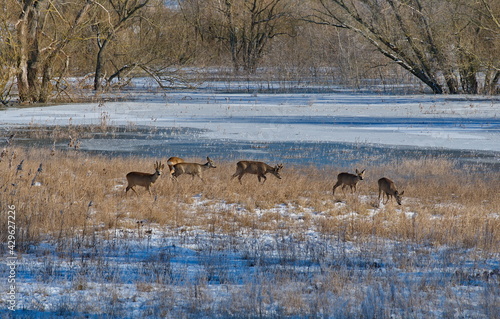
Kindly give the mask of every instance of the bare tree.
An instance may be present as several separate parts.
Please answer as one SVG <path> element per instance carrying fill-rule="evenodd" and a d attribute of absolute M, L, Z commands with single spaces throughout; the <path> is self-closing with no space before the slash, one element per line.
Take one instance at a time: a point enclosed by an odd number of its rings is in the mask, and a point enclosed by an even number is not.
<path fill-rule="evenodd" d="M 96 36 L 92 38 L 92 51 L 95 57 L 94 89 L 99 90 L 105 85 L 108 87 L 127 84 L 131 78 L 139 74 L 148 76 L 157 82 L 160 87 L 168 87 L 176 85 L 187 85 L 181 67 L 192 61 L 198 51 L 195 37 L 192 28 L 187 27 L 183 15 L 176 7 L 166 6 L 163 1 L 126 2 L 129 8 L 113 6 L 108 2 L 108 9 L 100 8 L 100 14 L 91 28 Z M 121 15 L 114 8 L 124 11 Z M 97 39 L 97 46 L 94 45 Z"/>
<path fill-rule="evenodd" d="M 5 33 L 1 33 L 0 38 L 8 40 L 0 43 L 0 102 L 3 105 L 7 105 L 11 98 L 11 93 L 14 83 L 16 72 L 16 67 L 15 69 L 16 62 L 15 57 L 11 48 L 8 44 L 12 35 L 7 32 Z M 0 28 L 0 30 L 8 30 L 5 28 Z M 2 22 L 6 22 L 3 19 Z"/>
<path fill-rule="evenodd" d="M 435 93 L 458 93 L 461 89 L 467 93 L 477 93 L 477 85 L 475 78 L 481 67 L 477 63 L 477 59 L 460 45 L 460 35 L 466 28 L 472 38 L 477 37 L 478 33 L 470 29 L 471 19 L 460 21 L 454 19 L 465 7 L 465 3 L 458 1 L 417 0 L 354 0 L 350 1 L 338 0 L 318 0 L 319 6 L 316 13 L 307 18 L 313 22 L 351 30 L 359 34 L 371 43 L 382 54 L 408 71 L 424 83 Z"/>
<path fill-rule="evenodd" d="M 179 2 L 188 20 L 193 21 L 193 24 L 203 39 L 214 39 L 224 46 L 230 55 L 234 70 L 237 71 L 241 68 L 248 72 L 254 72 L 259 62 L 263 56 L 270 40 L 281 35 L 291 35 L 295 33 L 292 13 L 293 1 L 283 0 L 234 0 L 212 1 L 200 1 L 192 0 Z"/>
<path fill-rule="evenodd" d="M 164 88 L 185 81 L 180 71 L 184 65 L 198 66 L 217 65 L 232 67 L 235 71 L 255 72 L 258 67 L 266 64 L 282 71 L 285 81 L 291 74 L 299 79 L 306 71 L 313 75 L 319 70 L 329 69 L 332 77 L 358 85 L 363 78 L 374 74 L 374 70 L 387 70 L 386 77 L 409 73 L 436 93 L 481 93 L 494 94 L 499 92 L 500 64 L 500 0 L 313 0 L 298 1 L 286 0 L 179 0 L 177 6 L 167 5 L 161 0 L 21 0 L 3 0 L 0 12 L 0 71 L 0 100 L 5 104 L 16 86 L 20 102 L 47 102 L 57 91 L 62 92 L 65 76 L 92 73 L 94 89 L 98 90 L 117 79 L 127 79 L 139 73 L 149 75 Z M 304 27 L 304 21 L 316 22 Z M 299 13 L 306 18 L 296 20 Z M 382 55 L 373 55 L 374 50 Z"/>
<path fill-rule="evenodd" d="M 462 14 L 463 19 L 469 22 L 465 27 L 461 28 L 461 32 L 458 34 L 461 40 L 459 46 L 462 60 L 465 60 L 464 67 L 461 73 L 463 80 L 463 84 L 468 88 L 478 91 L 479 82 L 477 78 L 480 74 L 484 74 L 483 86 L 479 93 L 492 94 L 498 93 L 498 84 L 500 80 L 500 57 L 498 53 L 500 50 L 500 2 L 495 0 L 482 0 L 478 1 L 470 2 L 465 1 L 464 10 Z"/>
<path fill-rule="evenodd" d="M 133 18 L 138 16 L 138 12 L 148 4 L 151 0 L 103 0 L 100 6 L 103 11 L 100 19 L 94 23 L 92 27 L 96 35 L 96 41 L 98 49 L 96 54 L 94 84 L 94 90 L 100 90 L 102 87 L 103 72 L 105 60 L 104 55 L 111 41 L 117 37 L 117 34 L 126 29 L 129 23 Z M 129 68 L 135 67 L 135 63 L 118 68 L 118 72 L 120 73 Z"/>
<path fill-rule="evenodd" d="M 16 6 L 18 19 L 14 24 L 16 32 L 9 44 L 16 57 L 17 77 L 17 85 L 20 102 L 46 102 L 51 92 L 51 83 L 54 67 L 56 67 L 55 60 L 63 56 L 64 61 L 64 48 L 71 42 L 75 40 L 83 25 L 87 22 L 86 17 L 92 2 L 86 1 L 75 3 L 41 0 L 18 0 Z M 66 62 L 57 64 L 63 70 Z"/>

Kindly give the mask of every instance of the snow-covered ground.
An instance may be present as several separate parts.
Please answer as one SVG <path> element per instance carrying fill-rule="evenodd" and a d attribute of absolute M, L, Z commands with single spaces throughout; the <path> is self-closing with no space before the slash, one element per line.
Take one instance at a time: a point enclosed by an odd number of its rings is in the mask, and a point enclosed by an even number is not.
<path fill-rule="evenodd" d="M 496 318 L 500 313 L 500 262 L 496 254 L 484 254 L 479 250 L 454 247 L 435 247 L 431 244 L 393 241 L 374 236 L 368 240 L 342 239 L 343 230 L 330 234 L 311 229 L 300 233 L 289 230 L 290 222 L 272 231 L 245 229 L 236 230 L 232 235 L 193 228 L 171 229 L 146 222 L 142 228 L 126 227 L 91 233 L 85 237 L 77 231 L 74 238 L 52 238 L 32 246 L 16 259 L 16 311 L 7 310 L 9 295 L 4 292 L 0 297 L 2 318 L 199 318 L 308 318 L 312 317 L 331 318 Z M 266 210 L 247 211 L 236 205 L 229 205 L 216 201 L 205 201 L 196 196 L 191 207 L 202 206 L 216 214 L 227 209 L 240 214 L 264 214 L 275 211 L 285 219 L 295 219 L 298 226 L 305 213 L 286 205 Z M 327 216 L 318 211 L 307 215 L 316 219 L 335 218 L 349 220 L 361 217 L 355 212 L 346 215 Z M 414 214 L 397 209 L 396 213 L 403 215 L 410 223 Z M 10 268 L 1 266 L 0 276 L 7 279 Z"/>
<path fill-rule="evenodd" d="M 77 234 L 71 243 L 53 239 L 35 246 L 17 259 L 16 313 L 5 310 L 9 296 L 5 292 L 0 296 L 2 316 L 46 317 L 187 318 L 231 317 L 420 318 L 492 318 L 500 314 L 499 260 L 495 256 L 482 259 L 481 252 L 453 247 L 435 248 L 431 245 L 395 242 L 374 237 L 370 242 L 347 241 L 334 234 L 327 236 L 314 230 L 306 230 L 300 237 L 283 227 L 276 233 L 248 233 L 235 231 L 235 237 L 193 229 L 174 230 L 151 224 L 151 234 L 132 228 L 116 229 L 83 239 Z M 465 96 L 337 94 L 230 94 L 195 92 L 180 92 L 145 98 L 140 101 L 75 104 L 0 110 L 0 126 L 92 124 L 200 129 L 200 136 L 207 139 L 258 142 L 338 142 L 493 152 L 495 161 L 500 161 L 500 101 L 495 98 Z M 229 210 L 243 214 L 248 213 L 240 207 L 219 202 L 203 203 L 196 197 L 192 206 L 203 205 L 214 211 Z M 300 223 L 303 213 L 285 205 L 273 210 Z M 397 211 L 411 222 L 413 211 Z M 2 266 L 1 279 L 8 278 L 9 268 Z M 317 218 L 323 218 L 320 212 L 310 212 Z"/>

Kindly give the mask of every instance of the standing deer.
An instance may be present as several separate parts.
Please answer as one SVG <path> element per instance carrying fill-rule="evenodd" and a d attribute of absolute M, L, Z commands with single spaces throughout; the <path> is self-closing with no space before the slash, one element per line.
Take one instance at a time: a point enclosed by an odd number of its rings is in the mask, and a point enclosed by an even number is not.
<path fill-rule="evenodd" d="M 165 164 L 161 164 L 161 162 L 156 161 L 154 167 L 156 172 L 152 174 L 139 172 L 131 172 L 126 175 L 127 180 L 128 184 L 126 188 L 126 194 L 130 188 L 137 194 L 137 193 L 133 187 L 140 186 L 145 187 L 147 191 L 151 194 L 150 187 L 157 179 L 161 174 Z"/>
<path fill-rule="evenodd" d="M 351 192 L 356 191 L 356 186 L 359 181 L 362 180 L 365 172 L 365 170 L 359 172 L 357 168 L 356 170 L 356 174 L 352 174 L 345 172 L 338 174 L 337 181 L 335 185 L 333 187 L 333 194 L 335 194 L 335 192 L 336 188 L 342 185 L 342 189 L 345 193 L 344 189 L 348 186 L 350 186 L 351 190 Z"/>
<path fill-rule="evenodd" d="M 171 157 L 167 160 L 167 164 L 169 168 L 171 178 L 174 171 L 173 166 L 179 163 L 183 163 L 185 162 L 182 158 L 176 157 Z"/>
<path fill-rule="evenodd" d="M 282 171 L 283 165 L 279 164 L 273 167 L 263 162 L 253 161 L 239 161 L 237 164 L 236 172 L 232 175 L 231 179 L 238 176 L 238 179 L 241 185 L 241 178 L 246 174 L 256 174 L 259 182 L 263 179 L 263 184 L 267 179 L 265 175 L 269 172 L 279 179 L 282 179 L 279 173 L 281 169 Z"/>
<path fill-rule="evenodd" d="M 387 204 L 387 203 L 392 196 L 394 196 L 395 197 L 398 204 L 401 205 L 401 197 L 404 193 L 404 191 L 403 190 L 400 194 L 398 191 L 393 181 L 388 178 L 384 177 L 378 180 L 379 192 L 378 200 L 380 201 L 381 193 L 382 195 L 382 202 L 384 198 L 384 195 L 387 196 L 387 201 L 383 204 Z"/>
<path fill-rule="evenodd" d="M 173 171 L 172 175 L 176 180 L 178 176 L 179 176 L 183 174 L 187 174 L 192 176 L 193 180 L 195 176 L 198 176 L 203 182 L 203 171 L 210 168 L 216 168 L 216 167 L 213 161 L 208 157 L 207 158 L 207 163 L 203 164 L 193 163 L 187 163 L 183 162 L 175 164 L 173 167 Z"/>

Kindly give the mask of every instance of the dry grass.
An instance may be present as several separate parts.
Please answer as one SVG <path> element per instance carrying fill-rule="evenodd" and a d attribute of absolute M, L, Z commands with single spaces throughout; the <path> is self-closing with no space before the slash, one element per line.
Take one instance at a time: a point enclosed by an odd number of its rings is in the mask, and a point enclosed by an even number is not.
<path fill-rule="evenodd" d="M 429 244 L 478 248 L 497 253 L 500 249 L 500 197 L 499 172 L 476 172 L 465 169 L 456 169 L 454 163 L 444 159 L 427 159 L 388 164 L 382 167 L 367 167 L 365 180 L 359 182 L 357 194 L 339 192 L 332 197 L 332 187 L 340 170 L 334 167 L 324 168 L 285 165 L 280 181 L 270 174 L 265 185 L 259 184 L 255 175 L 244 175 L 241 186 L 236 179 L 231 180 L 236 164 L 215 160 L 217 168 L 206 171 L 204 175 L 206 182 L 182 175 L 176 183 L 166 174 L 162 175 L 152 187 L 152 196 L 143 188 L 137 187 L 138 196 L 132 192 L 125 195 L 126 173 L 130 171 L 154 172 L 153 166 L 156 158 L 110 158 L 71 151 L 54 153 L 49 150 L 10 148 L 0 163 L 0 191 L 1 213 L 5 215 L 7 205 L 16 205 L 19 249 L 28 250 L 31 243 L 49 238 L 56 240 L 75 238 L 79 245 L 91 242 L 93 233 L 101 230 L 122 228 L 137 229 L 139 224 L 145 231 L 151 222 L 178 232 L 196 228 L 211 232 L 235 235 L 257 231 L 274 232 L 286 231 L 300 237 L 306 230 L 316 230 L 325 237 L 335 236 L 343 240 L 365 241 L 375 237 Z M 377 179 L 383 176 L 390 177 L 405 194 L 402 207 L 393 202 L 381 206 L 378 201 Z M 22 160 L 22 170 L 17 169 Z M 41 163 L 43 171 L 37 172 Z M 196 162 L 204 162 L 197 159 L 190 159 Z"/>

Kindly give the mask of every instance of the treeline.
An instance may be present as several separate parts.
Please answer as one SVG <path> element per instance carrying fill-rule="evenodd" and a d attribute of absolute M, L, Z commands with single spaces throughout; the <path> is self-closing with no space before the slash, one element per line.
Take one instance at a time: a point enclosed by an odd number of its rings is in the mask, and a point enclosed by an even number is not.
<path fill-rule="evenodd" d="M 312 78 L 343 85 L 359 86 L 369 79 L 389 83 L 415 80 L 429 91 L 436 93 L 499 94 L 500 71 L 500 1 L 496 0 L 200 0 L 161 1 L 157 0 L 3 0 L 0 15 L 0 97 L 3 104 L 15 97 L 21 102 L 46 102 L 56 98 L 69 98 L 76 82 L 69 79 L 83 79 L 93 90 L 100 91 L 115 85 L 123 85 L 134 76 L 150 76 L 163 88 L 197 80 L 191 71 L 189 79 L 183 72 L 194 69 L 208 75 L 213 70 L 224 70 L 229 77 L 260 75 L 276 81 L 298 80 Z"/>

